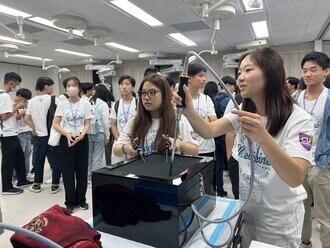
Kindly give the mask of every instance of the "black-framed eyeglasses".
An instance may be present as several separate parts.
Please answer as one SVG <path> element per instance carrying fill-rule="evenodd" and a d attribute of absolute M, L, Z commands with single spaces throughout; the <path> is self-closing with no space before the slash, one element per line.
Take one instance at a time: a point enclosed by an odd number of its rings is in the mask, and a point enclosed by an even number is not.
<path fill-rule="evenodd" d="M 144 97 L 148 96 L 148 98 L 153 98 L 155 97 L 157 92 L 162 92 L 158 90 L 151 90 L 145 91 L 147 90 L 141 90 L 143 91 L 138 91 L 138 94 L 140 98 L 146 98 Z"/>

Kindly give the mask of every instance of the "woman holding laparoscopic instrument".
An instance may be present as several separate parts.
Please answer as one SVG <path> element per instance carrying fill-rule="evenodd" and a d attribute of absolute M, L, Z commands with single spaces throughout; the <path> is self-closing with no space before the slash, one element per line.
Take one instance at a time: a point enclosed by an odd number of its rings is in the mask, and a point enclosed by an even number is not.
<path fill-rule="evenodd" d="M 188 88 L 184 86 L 186 108 L 183 109 L 183 113 L 187 118 L 195 131 L 205 138 L 212 138 L 235 130 L 237 140 L 233 150 L 237 150 L 237 158 L 239 162 L 240 184 L 240 201 L 248 201 L 244 212 L 244 221 L 242 237 L 242 248 L 249 247 L 250 241 L 255 240 L 283 247 L 299 247 L 304 212 L 303 201 L 306 197 L 306 193 L 301 185 L 305 176 L 312 157 L 311 151 L 313 123 L 312 119 L 300 107 L 293 103 L 285 83 L 285 71 L 282 59 L 278 53 L 271 49 L 265 48 L 244 54 L 239 62 L 238 81 L 243 99 L 242 110 L 235 110 L 214 122 L 210 123 L 204 122 L 194 110 L 191 97 Z M 255 176 L 251 197 L 247 199 L 251 171 L 250 152 L 248 148 L 249 139 L 252 141 L 252 145 Z M 181 105 L 181 98 L 174 92 L 172 103 Z"/>

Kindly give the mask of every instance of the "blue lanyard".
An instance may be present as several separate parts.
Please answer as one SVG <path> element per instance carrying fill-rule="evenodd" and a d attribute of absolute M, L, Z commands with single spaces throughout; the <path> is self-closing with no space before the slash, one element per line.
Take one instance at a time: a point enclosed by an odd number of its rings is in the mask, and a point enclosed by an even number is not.
<path fill-rule="evenodd" d="M 70 106 L 71 111 L 74 124 L 75 130 L 77 127 L 78 118 L 77 120 L 78 114 L 78 112 L 80 100 L 79 99 L 77 107 L 75 111 L 75 113 L 74 115 L 74 111 L 73 111 L 71 102 L 69 100 Z"/>
<path fill-rule="evenodd" d="M 313 116 L 314 113 L 313 112 L 316 105 L 318 101 L 320 95 L 320 93 L 316 99 L 311 111 L 310 112 L 306 109 L 305 100 L 305 96 L 306 92 L 305 90 L 303 97 L 303 106 L 304 110 L 306 110 L 309 114 Z M 321 93 L 322 95 L 323 90 Z"/>
<path fill-rule="evenodd" d="M 123 103 L 122 107 L 123 105 L 123 109 L 125 121 L 126 124 L 128 122 L 129 112 L 131 104 L 133 100 L 133 98 L 132 98 L 129 104 L 127 111 L 125 111 L 124 101 L 123 99 Z"/>

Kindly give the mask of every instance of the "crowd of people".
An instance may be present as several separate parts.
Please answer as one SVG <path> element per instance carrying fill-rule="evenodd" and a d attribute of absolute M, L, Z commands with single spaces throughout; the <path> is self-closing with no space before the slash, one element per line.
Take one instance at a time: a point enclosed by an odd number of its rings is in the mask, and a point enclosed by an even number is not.
<path fill-rule="evenodd" d="M 215 158 L 214 166 L 204 173 L 204 190 L 206 194 L 215 194 L 221 197 L 229 197 L 223 186 L 224 171 L 228 171 L 234 198 L 249 202 L 243 214 L 244 220 L 242 239 L 242 247 L 248 247 L 252 239 L 283 247 L 311 247 L 312 218 L 311 207 L 320 226 L 320 238 L 323 248 L 330 247 L 330 154 L 330 93 L 327 75 L 330 69 L 329 56 L 320 52 L 312 52 L 306 55 L 301 62 L 302 78 L 286 77 L 282 56 L 268 47 L 244 54 L 240 59 L 237 78 L 226 76 L 221 79 L 229 91 L 225 91 L 218 83 L 212 81 L 206 82 L 206 68 L 196 62 L 188 66 L 188 85 L 184 87 L 186 107 L 179 125 L 178 139 L 174 145 L 175 104 L 181 104 L 181 98 L 176 93 L 174 80 L 163 77 L 158 69 L 148 68 L 135 95 L 136 80 L 128 75 L 121 76 L 118 81 L 121 100 L 115 101 L 112 93 L 104 84 L 82 83 L 75 77 L 66 78 L 63 82 L 65 93 L 58 97 L 52 96 L 54 83 L 49 77 L 40 77 L 36 82 L 34 98 L 30 90 L 18 87 L 23 80 L 17 73 L 11 72 L 5 74 L 3 87 L 0 91 L 1 139 L 2 158 L 1 171 L 3 195 L 22 193 L 25 186 L 33 193 L 42 192 L 44 165 L 47 157 L 52 169 L 51 193 L 55 194 L 61 190 L 60 180 L 62 176 L 65 194 L 64 203 L 71 214 L 78 208 L 85 210 L 89 208 L 86 198 L 86 192 L 91 179 L 91 172 L 104 166 L 102 162 L 105 155 L 106 166 L 110 166 L 141 153 L 163 152 L 166 145 L 180 154 L 196 156 L 207 156 Z M 53 127 L 61 136 L 58 146 L 48 146 L 50 131 Z M 255 169 L 255 180 L 251 197 L 247 199 L 252 165 Z M 241 108 L 235 110 L 229 94 L 234 97 Z M 8 92 L 15 92 L 15 98 L 11 99 Z M 32 171 L 34 175 L 33 182 L 29 180 Z M 253 155 L 249 150 L 249 143 L 252 147 Z M 32 168 L 30 165 L 32 153 Z"/>

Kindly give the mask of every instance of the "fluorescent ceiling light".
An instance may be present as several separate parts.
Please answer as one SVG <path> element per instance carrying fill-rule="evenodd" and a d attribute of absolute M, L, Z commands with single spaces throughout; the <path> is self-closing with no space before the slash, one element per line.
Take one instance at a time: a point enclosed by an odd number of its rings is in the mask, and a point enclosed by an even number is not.
<path fill-rule="evenodd" d="M 8 7 L 0 4 L 0 13 L 3 13 L 8 15 L 17 17 L 18 16 L 23 16 L 21 17 L 26 18 L 32 16 L 32 15 L 25 12 L 20 11 L 13 8 Z"/>
<path fill-rule="evenodd" d="M 106 45 L 120 49 L 125 50 L 131 52 L 139 52 L 139 50 L 125 46 L 114 42 L 109 42 L 104 44 L 106 44 Z"/>
<path fill-rule="evenodd" d="M 55 49 L 55 51 L 69 54 L 78 56 L 87 57 L 92 57 L 92 55 L 81 53 L 67 50 L 61 49 Z"/>
<path fill-rule="evenodd" d="M 258 22 L 253 22 L 252 25 L 254 32 L 256 36 L 256 38 L 264 38 L 269 37 L 269 34 L 267 26 L 267 22 L 265 21 L 262 21 Z"/>
<path fill-rule="evenodd" d="M 43 60 L 48 61 L 52 61 L 52 59 L 50 59 L 44 58 L 44 59 L 40 57 L 31 56 L 19 54 L 11 54 L 8 56 L 13 57 L 21 58 L 25 59 L 29 59 L 41 61 Z"/>
<path fill-rule="evenodd" d="M 30 18 L 27 18 L 31 21 L 47 26 L 55 29 L 60 30 L 64 32 L 70 32 L 66 29 L 60 28 L 54 25 L 51 20 L 46 19 L 39 17 L 34 17 Z M 82 31 L 78 30 L 73 30 L 73 34 L 74 34 L 81 37 L 83 36 L 82 33 Z"/>
<path fill-rule="evenodd" d="M 197 44 L 186 37 L 180 33 L 172 33 L 168 35 L 170 36 L 176 40 L 177 41 L 189 47 L 194 46 L 198 45 Z"/>
<path fill-rule="evenodd" d="M 111 1 L 111 3 L 126 12 L 145 23 L 151 26 L 159 26 L 164 24 L 146 12 L 130 2 L 126 0 L 113 0 L 115 1 Z"/>
<path fill-rule="evenodd" d="M 0 34 L 0 39 L 1 41 L 5 41 L 19 44 L 26 45 L 32 45 L 32 43 L 30 42 L 25 41 L 21 40 L 8 37 L 4 36 L 1 36 Z"/>
<path fill-rule="evenodd" d="M 247 12 L 263 9 L 263 2 L 258 0 L 242 0 L 243 3 L 246 11 Z"/>

